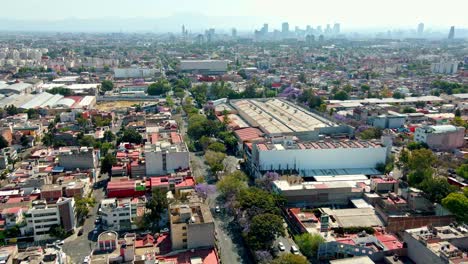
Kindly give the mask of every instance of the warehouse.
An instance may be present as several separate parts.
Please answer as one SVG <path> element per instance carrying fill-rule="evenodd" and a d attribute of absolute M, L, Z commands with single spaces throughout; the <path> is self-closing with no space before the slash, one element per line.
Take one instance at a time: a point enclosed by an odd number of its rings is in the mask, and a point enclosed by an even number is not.
<path fill-rule="evenodd" d="M 260 175 L 264 172 L 269 171 L 278 171 L 293 170 L 302 175 L 307 175 L 307 171 L 320 170 L 339 170 L 348 169 L 371 170 L 375 168 L 377 164 L 386 162 L 387 148 L 377 141 L 337 140 L 315 141 L 317 142 L 305 141 L 295 141 L 290 139 L 286 139 L 282 141 L 271 141 L 260 143 L 254 143 L 252 146 L 252 155 L 251 164 L 253 171 Z"/>
<path fill-rule="evenodd" d="M 237 110 L 239 115 L 252 127 L 257 127 L 266 134 L 270 136 L 293 135 L 305 140 L 317 140 L 324 135 L 334 136 L 343 135 L 345 136 L 353 133 L 353 129 L 349 126 L 341 125 L 304 109 L 288 101 L 274 98 L 276 99 L 252 99 L 232 100 L 231 105 Z"/>
<path fill-rule="evenodd" d="M 180 70 L 183 72 L 188 72 L 207 75 L 219 75 L 223 74 L 227 72 L 228 60 L 182 60 L 180 64 Z"/>
<path fill-rule="evenodd" d="M 0 94 L 26 94 L 31 92 L 33 88 L 33 85 L 28 83 L 24 83 L 20 82 L 21 83 L 15 83 L 11 85 L 0 88 Z"/>

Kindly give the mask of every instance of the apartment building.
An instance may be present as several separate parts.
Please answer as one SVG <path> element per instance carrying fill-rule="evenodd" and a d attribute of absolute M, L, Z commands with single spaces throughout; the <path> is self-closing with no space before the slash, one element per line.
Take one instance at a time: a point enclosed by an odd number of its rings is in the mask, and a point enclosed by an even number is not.
<path fill-rule="evenodd" d="M 31 208 L 25 212 L 26 226 L 23 228 L 25 235 L 32 235 L 35 241 L 38 241 L 51 239 L 50 235 L 50 228 L 55 225 L 62 226 L 67 231 L 72 231 L 75 227 L 75 219 L 74 198 L 61 198 L 55 203 L 49 204 L 44 200 L 33 201 Z"/>
<path fill-rule="evenodd" d="M 92 169 L 97 168 L 98 164 L 98 158 L 97 151 L 90 147 L 68 147 L 60 149 L 58 157 L 59 159 L 59 166 L 64 167 L 65 170 L 86 169 Z"/>
<path fill-rule="evenodd" d="M 174 204 L 170 206 L 169 213 L 172 247 L 173 250 L 204 248 L 204 247 L 211 248 L 215 246 L 215 235 L 214 237 L 215 229 L 214 222 L 209 208 L 205 204 L 198 202 L 193 202 L 188 204 Z"/>
<path fill-rule="evenodd" d="M 175 132 L 168 133 L 152 133 L 150 141 L 152 142 L 146 144 L 144 150 L 145 156 L 146 176 L 155 176 L 164 175 L 188 168 L 190 167 L 189 156 L 189 152 L 185 143 L 183 142 L 180 134 Z"/>
<path fill-rule="evenodd" d="M 144 216 L 145 210 L 146 200 L 145 195 L 137 198 L 123 198 L 119 199 L 115 198 L 110 198 L 102 200 L 99 212 L 102 218 L 102 222 L 104 229 L 109 230 L 113 230 L 117 231 L 137 229 L 138 228 L 136 224 L 139 219 Z"/>

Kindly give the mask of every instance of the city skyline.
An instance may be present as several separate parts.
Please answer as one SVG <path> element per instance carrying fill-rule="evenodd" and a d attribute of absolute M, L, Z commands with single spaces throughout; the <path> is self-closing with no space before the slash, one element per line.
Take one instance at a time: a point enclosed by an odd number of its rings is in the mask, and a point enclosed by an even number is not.
<path fill-rule="evenodd" d="M 263 23 L 269 23 L 270 30 L 281 29 L 281 23 L 288 22 L 291 30 L 298 26 L 304 29 L 308 24 L 313 26 L 339 23 L 343 26 L 342 31 L 365 29 L 385 29 L 389 30 L 414 28 L 420 22 L 424 23 L 426 29 L 438 29 L 453 26 L 457 28 L 468 28 L 468 21 L 463 11 L 468 8 L 468 3 L 460 0 L 447 0 L 442 5 L 420 0 L 410 1 L 397 0 L 390 3 L 380 1 L 360 0 L 349 2 L 334 0 L 325 2 L 321 1 L 291 0 L 286 6 L 283 2 L 262 0 L 250 2 L 246 0 L 222 3 L 212 0 L 192 1 L 176 0 L 169 3 L 159 1 L 139 0 L 136 6 L 134 1 L 124 0 L 112 1 L 108 0 L 96 1 L 84 0 L 77 3 L 72 3 L 55 0 L 34 1 L 26 0 L 19 0 L 14 2 L 3 3 L 4 9 L 10 11 L 0 16 L 3 26 L 0 30 L 8 30 L 8 26 L 13 30 L 35 30 L 31 22 L 38 22 L 46 25 L 52 22 L 77 23 L 90 26 L 97 23 L 103 28 L 112 28 L 115 20 L 131 21 L 127 31 L 134 31 L 139 28 L 160 32 L 176 31 L 183 24 L 190 30 L 199 30 L 205 27 L 215 26 L 219 28 L 228 29 L 234 27 L 242 31 L 249 31 L 260 28 Z M 60 24 L 54 27 L 59 28 Z"/>

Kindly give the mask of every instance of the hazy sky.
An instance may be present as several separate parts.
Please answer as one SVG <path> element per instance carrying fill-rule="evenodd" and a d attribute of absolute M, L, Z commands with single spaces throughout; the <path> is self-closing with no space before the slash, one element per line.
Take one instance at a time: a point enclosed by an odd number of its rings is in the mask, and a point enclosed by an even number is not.
<path fill-rule="evenodd" d="M 37 20 L 52 20 L 69 18 L 136 17 L 154 18 L 165 17 L 182 13 L 191 13 L 212 16 L 235 16 L 242 16 L 255 17 L 270 24 L 270 28 L 279 28 L 282 21 L 289 21 L 292 28 L 296 25 L 303 26 L 309 24 L 314 25 L 340 22 L 343 27 L 394 27 L 407 26 L 416 27 L 417 23 L 424 22 L 427 28 L 432 26 L 441 27 L 452 25 L 459 27 L 468 27 L 468 0 L 320 0 L 192 0 L 52 0 L 0 0 L 1 13 L 0 18 Z"/>

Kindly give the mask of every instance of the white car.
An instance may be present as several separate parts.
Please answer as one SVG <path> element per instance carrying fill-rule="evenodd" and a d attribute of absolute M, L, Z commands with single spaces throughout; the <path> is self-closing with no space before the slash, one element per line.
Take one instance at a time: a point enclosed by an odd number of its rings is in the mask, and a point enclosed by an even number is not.
<path fill-rule="evenodd" d="M 283 243 L 281 242 L 279 242 L 278 245 L 279 250 L 281 251 L 285 251 L 286 249 Z"/>
<path fill-rule="evenodd" d="M 292 247 L 291 245 L 291 253 L 293 253 L 295 255 L 299 255 L 300 253 L 297 247 L 293 245 Z"/>
<path fill-rule="evenodd" d="M 56 243 L 55 244 L 60 246 L 64 245 L 64 241 L 62 240 L 58 240 L 54 242 Z"/>
<path fill-rule="evenodd" d="M 89 261 L 91 260 L 89 256 L 86 256 L 84 259 L 83 264 L 87 264 L 91 262 Z"/>
<path fill-rule="evenodd" d="M 221 211 L 220 207 L 218 206 L 215 207 L 215 212 L 218 213 L 222 212 Z"/>

